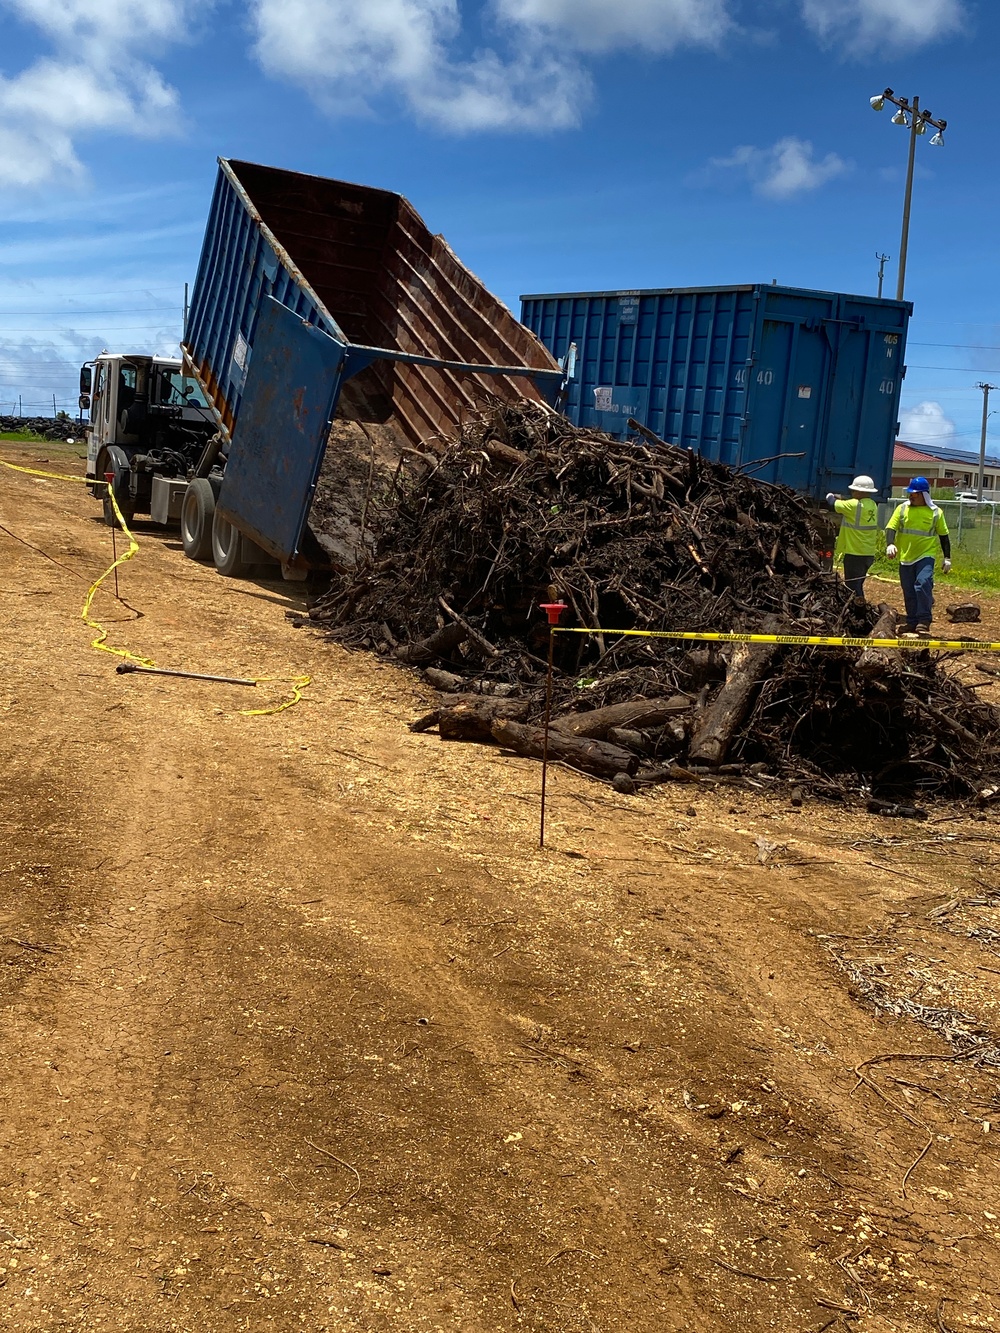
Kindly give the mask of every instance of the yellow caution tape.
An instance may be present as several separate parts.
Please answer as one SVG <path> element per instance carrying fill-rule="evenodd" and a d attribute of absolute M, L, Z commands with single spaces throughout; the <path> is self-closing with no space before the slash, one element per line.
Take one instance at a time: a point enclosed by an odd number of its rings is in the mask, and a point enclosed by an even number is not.
<path fill-rule="evenodd" d="M 153 660 L 107 644 L 108 632 L 90 614 L 94 598 L 103 584 L 111 575 L 139 552 L 139 544 L 127 524 L 118 504 L 113 487 L 108 486 L 107 492 L 118 522 L 129 543 L 128 549 L 120 556 L 90 585 L 80 613 L 85 624 L 98 633 L 91 643 L 93 649 L 105 652 L 141 666 L 152 667 L 156 664 Z M 274 715 L 292 707 L 302 699 L 302 692 L 311 682 L 311 676 L 303 675 L 292 678 L 260 677 L 254 679 L 256 684 L 287 681 L 292 687 L 292 696 L 273 708 L 239 710 L 241 714 L 248 717 Z M 93 483 L 93 479 L 65 474 L 58 474 L 13 464 L 1 459 L 0 464 L 9 469 L 26 475 L 85 484 Z"/>
<path fill-rule="evenodd" d="M 643 637 L 685 641 L 696 641 L 786 645 L 808 647 L 838 647 L 883 648 L 907 650 L 936 649 L 954 651 L 1000 652 L 1000 642 L 983 642 L 975 640 L 948 640 L 917 637 L 900 639 L 834 636 L 777 635 L 698 631 L 644 631 L 638 630 L 552 626 L 553 633 L 573 633 L 595 635 Z"/>

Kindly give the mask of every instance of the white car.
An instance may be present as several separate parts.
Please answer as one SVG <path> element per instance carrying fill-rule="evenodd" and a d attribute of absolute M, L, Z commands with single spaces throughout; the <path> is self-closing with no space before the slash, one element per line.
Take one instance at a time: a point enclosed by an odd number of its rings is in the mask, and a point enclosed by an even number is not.
<path fill-rule="evenodd" d="M 976 504 L 980 503 L 977 492 L 973 491 L 962 491 L 955 494 L 955 499 L 958 503 L 967 504 Z"/>

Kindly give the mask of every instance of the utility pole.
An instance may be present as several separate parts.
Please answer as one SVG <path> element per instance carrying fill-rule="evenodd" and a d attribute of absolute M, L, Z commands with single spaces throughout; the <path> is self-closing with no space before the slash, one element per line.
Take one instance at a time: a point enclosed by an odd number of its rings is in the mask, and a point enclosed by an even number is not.
<path fill-rule="evenodd" d="M 977 498 L 980 503 L 983 499 L 987 431 L 988 405 L 989 393 L 999 387 L 986 382 L 980 382 L 977 386 L 983 393 L 983 408 L 981 430 L 980 455 L 977 485 Z"/>
<path fill-rule="evenodd" d="M 183 317 L 182 334 L 182 340 L 185 333 L 188 320 L 189 308 L 189 285 L 185 281 L 184 288 Z"/>
<path fill-rule="evenodd" d="M 878 290 L 877 294 L 880 299 L 882 296 L 885 264 L 892 257 L 886 254 L 876 253 L 876 257 L 879 261 L 878 282 Z"/>

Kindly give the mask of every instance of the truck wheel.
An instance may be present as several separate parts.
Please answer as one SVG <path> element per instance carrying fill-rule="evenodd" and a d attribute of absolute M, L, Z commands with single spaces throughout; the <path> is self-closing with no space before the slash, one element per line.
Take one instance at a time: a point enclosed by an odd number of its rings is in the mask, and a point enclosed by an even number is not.
<path fill-rule="evenodd" d="M 195 477 L 189 484 L 183 496 L 180 519 L 181 537 L 186 557 L 199 561 L 207 561 L 213 557 L 213 524 L 216 502 L 215 491 L 208 479 Z"/>
<path fill-rule="evenodd" d="M 249 577 L 257 566 L 269 562 L 266 553 L 236 528 L 216 510 L 212 522 L 212 555 L 217 571 L 225 577 L 242 578 Z"/>
<path fill-rule="evenodd" d="M 113 474 L 111 485 L 120 511 L 126 523 L 131 524 L 135 511 L 135 504 L 130 492 L 130 464 L 127 456 L 118 446 L 109 446 L 99 455 L 97 465 L 97 477 L 106 480 L 109 474 Z M 119 527 L 118 521 L 108 493 L 109 487 L 100 487 L 105 524 L 110 527 Z"/>

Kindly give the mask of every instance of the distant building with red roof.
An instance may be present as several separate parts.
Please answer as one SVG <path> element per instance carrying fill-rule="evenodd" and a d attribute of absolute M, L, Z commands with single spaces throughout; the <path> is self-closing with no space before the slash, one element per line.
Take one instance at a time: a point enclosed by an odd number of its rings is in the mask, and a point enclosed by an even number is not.
<path fill-rule="evenodd" d="M 932 489 L 953 489 L 958 491 L 975 488 L 978 484 L 979 454 L 975 452 L 928 444 L 917 445 L 897 440 L 894 447 L 892 481 L 893 490 L 904 489 L 914 475 L 923 475 L 929 480 Z M 995 488 L 1000 489 L 1000 458 L 987 453 L 983 482 L 985 491 L 992 492 Z"/>

